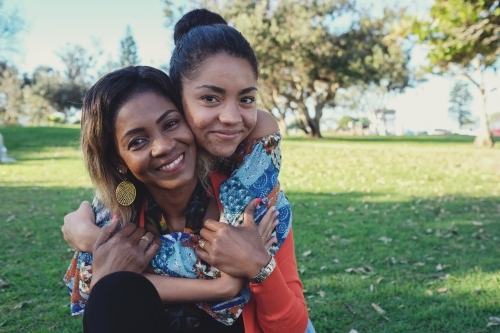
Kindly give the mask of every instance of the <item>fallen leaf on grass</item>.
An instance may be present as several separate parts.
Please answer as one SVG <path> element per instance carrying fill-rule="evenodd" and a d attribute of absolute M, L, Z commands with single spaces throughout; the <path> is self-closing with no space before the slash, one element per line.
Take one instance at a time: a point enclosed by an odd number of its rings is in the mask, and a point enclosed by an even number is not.
<path fill-rule="evenodd" d="M 495 326 L 496 326 L 500 325 L 500 318 L 498 317 L 489 317 L 490 323 L 489 321 L 486 327 Z"/>
<path fill-rule="evenodd" d="M 325 298 L 326 293 L 323 291 L 321 290 L 317 292 L 318 295 L 323 298 L 324 296 Z"/>
<path fill-rule="evenodd" d="M 439 264 L 436 266 L 436 270 L 439 271 L 441 271 L 452 266 L 448 265 L 445 265 Z"/>
<path fill-rule="evenodd" d="M 378 239 L 378 240 L 384 242 L 382 243 L 387 244 L 393 241 L 393 239 L 391 238 L 385 237 L 387 236 L 383 236 L 379 238 Z"/>
<path fill-rule="evenodd" d="M 354 329 L 352 329 L 348 332 L 351 333 L 358 333 L 358 331 Z"/>
<path fill-rule="evenodd" d="M 383 277 L 379 277 L 376 281 L 377 285 L 378 284 L 382 281 Z"/>
<path fill-rule="evenodd" d="M 18 309 L 19 309 L 25 306 L 25 305 L 31 303 L 28 301 L 26 302 L 22 302 L 13 307 L 13 310 Z"/>
<path fill-rule="evenodd" d="M 337 259 L 335 258 L 331 260 L 333 261 L 332 262 L 337 264 L 341 262 Z"/>
<path fill-rule="evenodd" d="M 474 221 L 471 223 L 475 226 L 483 226 L 484 225 L 483 222 L 478 221 Z"/>
<path fill-rule="evenodd" d="M 312 250 L 310 250 L 303 252 L 302 255 L 303 256 L 305 257 L 310 255 L 312 252 Z"/>
<path fill-rule="evenodd" d="M 387 312 L 384 310 L 378 305 L 374 303 L 371 304 L 371 305 L 375 310 L 376 311 L 380 314 L 384 314 Z"/>
<path fill-rule="evenodd" d="M 443 288 L 439 288 L 437 291 L 437 292 L 442 293 L 444 293 L 448 291 L 449 290 L 445 287 L 441 287 Z"/>
<path fill-rule="evenodd" d="M 2 279 L 0 279 L 0 288 L 3 288 L 9 286 L 10 284 L 6 282 Z"/>
<path fill-rule="evenodd" d="M 326 266 L 322 266 L 321 265 L 320 270 L 324 270 L 328 267 Z"/>
<path fill-rule="evenodd" d="M 11 216 L 7 217 L 6 222 L 11 222 L 15 219 L 15 215 L 9 215 Z"/>
<path fill-rule="evenodd" d="M 373 272 L 375 270 L 372 266 L 365 264 L 364 266 L 368 271 Z"/>
<path fill-rule="evenodd" d="M 480 293 L 481 291 L 481 287 L 476 287 L 474 288 L 473 288 L 472 292 L 475 293 Z"/>
<path fill-rule="evenodd" d="M 343 304 L 351 313 L 356 314 L 356 312 L 352 306 L 348 304 Z"/>
<path fill-rule="evenodd" d="M 352 268 L 352 267 L 345 270 L 348 273 L 356 273 L 362 275 L 373 275 L 376 273 L 374 273 L 368 269 L 368 270 L 364 268 L 366 267 Z"/>
<path fill-rule="evenodd" d="M 426 290 L 425 293 L 426 295 L 431 296 L 433 295 L 433 292 L 430 290 Z"/>

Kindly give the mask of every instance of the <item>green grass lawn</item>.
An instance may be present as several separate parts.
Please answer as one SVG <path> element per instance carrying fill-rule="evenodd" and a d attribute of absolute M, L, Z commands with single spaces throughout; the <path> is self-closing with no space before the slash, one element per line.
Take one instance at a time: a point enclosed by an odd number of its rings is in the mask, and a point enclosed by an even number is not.
<path fill-rule="evenodd" d="M 341 136 L 321 140 L 289 139 L 283 141 L 283 169 L 279 180 L 293 206 L 297 261 L 311 318 L 318 332 L 410 332 L 500 332 L 500 326 L 486 326 L 500 322 L 500 304 L 500 149 L 481 150 L 472 148 L 472 138 L 455 136 L 423 137 L 355 137 Z M 17 163 L 0 164 L 0 276 L 0 283 L 0 332 L 81 332 L 81 318 L 69 315 L 69 296 L 61 280 L 72 254 L 60 231 L 63 215 L 79 206 L 80 201 L 92 199 L 92 191 L 78 149 L 79 128 L 74 127 L 0 128 L 10 157 L 17 158 Z"/>

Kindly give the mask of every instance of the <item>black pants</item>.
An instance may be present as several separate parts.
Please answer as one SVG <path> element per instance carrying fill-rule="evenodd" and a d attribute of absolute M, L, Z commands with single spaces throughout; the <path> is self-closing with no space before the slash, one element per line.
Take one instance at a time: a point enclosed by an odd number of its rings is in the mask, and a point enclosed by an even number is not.
<path fill-rule="evenodd" d="M 168 318 L 158 293 L 152 283 L 140 274 L 125 271 L 110 274 L 101 279 L 93 287 L 86 305 L 83 320 L 83 329 L 85 333 L 144 332 L 170 332 Z M 226 326 L 218 322 L 202 310 L 203 315 L 200 327 L 192 332 L 225 332 L 229 333 L 244 332 L 243 323 L 241 316 L 232 326 Z"/>

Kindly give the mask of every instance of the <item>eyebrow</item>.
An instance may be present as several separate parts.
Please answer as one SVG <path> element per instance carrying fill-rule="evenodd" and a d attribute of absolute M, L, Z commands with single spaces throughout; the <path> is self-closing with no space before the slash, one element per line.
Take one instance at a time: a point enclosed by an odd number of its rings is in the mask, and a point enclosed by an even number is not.
<path fill-rule="evenodd" d="M 222 94 L 226 93 L 226 90 L 220 87 L 215 86 L 211 85 L 203 85 L 195 88 L 196 89 L 209 89 L 217 93 L 221 93 Z M 247 87 L 249 88 L 242 89 L 242 90 L 238 92 L 238 95 L 244 94 L 248 93 L 252 91 L 256 91 L 258 89 L 255 87 Z"/>
<path fill-rule="evenodd" d="M 170 110 L 168 110 L 161 115 L 156 121 L 155 123 L 158 124 L 166 117 L 171 113 L 174 112 L 179 112 L 178 110 L 174 109 Z"/>
<path fill-rule="evenodd" d="M 137 127 L 139 128 L 135 128 L 128 131 L 123 135 L 121 141 L 123 141 L 127 136 L 140 132 L 144 131 L 146 129 L 143 127 Z M 174 109 L 170 110 L 168 110 L 163 113 L 155 122 L 157 124 L 158 124 L 166 117 L 171 113 L 174 112 L 179 112 L 178 110 Z"/>

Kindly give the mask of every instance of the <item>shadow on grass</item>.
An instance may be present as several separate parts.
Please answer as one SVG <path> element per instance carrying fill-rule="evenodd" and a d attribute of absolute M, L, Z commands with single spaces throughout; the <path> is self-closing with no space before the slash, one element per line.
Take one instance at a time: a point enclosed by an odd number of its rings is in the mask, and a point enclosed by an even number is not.
<path fill-rule="evenodd" d="M 469 197 L 465 195 L 418 198 L 408 201 L 398 201 L 377 193 L 343 193 L 335 195 L 328 194 L 287 192 L 292 203 L 293 221 L 297 260 L 301 278 L 305 285 L 307 301 L 313 321 L 320 332 L 347 332 L 351 329 L 366 332 L 483 332 L 489 317 L 498 315 L 499 282 L 500 228 L 498 221 L 500 202 L 497 197 Z M 378 304 L 386 313 L 380 314 L 371 304 Z"/>
<path fill-rule="evenodd" d="M 22 153 L 18 151 L 15 155 L 15 156 L 17 160 L 12 162 L 9 162 L 9 165 L 15 165 L 16 163 L 20 163 L 28 161 L 75 161 L 75 157 L 62 156 L 46 157 L 37 157 L 33 156 L 33 152 L 22 152 Z M 10 153 L 9 156 L 11 156 Z"/>
<path fill-rule="evenodd" d="M 61 231 L 64 215 L 76 209 L 82 200 L 92 200 L 92 190 L 87 188 L 16 186 L 3 186 L 0 195 L 0 242 L 2 250 L 0 252 L 0 276 L 9 286 L 2 288 L 0 310 L 3 324 L 0 328 L 0 332 L 24 332 L 45 331 L 68 332 L 81 331 L 81 318 L 71 316 L 69 309 L 69 295 L 61 280 L 73 254 L 63 237 Z"/>
<path fill-rule="evenodd" d="M 73 126 L 58 126 L 56 127 L 1 127 L 0 130 L 4 139 L 4 144 L 8 150 L 8 154 L 13 156 L 18 152 L 30 151 L 33 152 L 41 152 L 47 147 L 73 147 L 77 149 L 79 147 L 80 135 L 80 128 Z"/>

